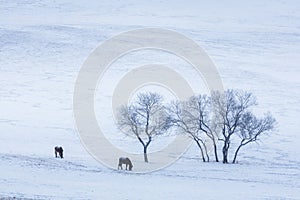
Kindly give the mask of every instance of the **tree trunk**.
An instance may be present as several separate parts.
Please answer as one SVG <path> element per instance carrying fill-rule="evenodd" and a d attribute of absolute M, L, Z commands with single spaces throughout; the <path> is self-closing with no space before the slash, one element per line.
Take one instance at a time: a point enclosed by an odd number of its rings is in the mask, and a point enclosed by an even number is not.
<path fill-rule="evenodd" d="M 223 149 L 223 163 L 228 163 L 227 154 L 227 152 L 224 146 Z"/>
<path fill-rule="evenodd" d="M 204 155 L 203 149 L 202 149 L 201 145 L 197 139 L 194 139 L 198 146 L 200 150 L 203 162 L 206 162 Z"/>
<path fill-rule="evenodd" d="M 228 153 L 229 145 L 227 140 L 225 138 L 223 149 L 222 148 L 223 156 L 223 163 L 228 163 Z"/>
<path fill-rule="evenodd" d="M 243 145 L 241 143 L 235 152 L 234 158 L 232 162 L 234 165 L 236 163 L 236 159 L 239 151 L 240 149 Z"/>
<path fill-rule="evenodd" d="M 201 141 L 203 145 L 205 151 L 206 159 L 207 157 L 207 162 L 209 162 L 209 157 L 206 145 L 205 144 L 203 141 Z"/>
<path fill-rule="evenodd" d="M 147 145 L 145 148 L 144 146 L 144 160 L 147 164 L 148 162 L 147 149 Z"/>
<path fill-rule="evenodd" d="M 143 146 L 144 152 L 144 160 L 147 164 L 148 162 L 148 160 L 147 149 L 152 140 L 152 139 L 150 136 L 148 141 L 146 145 L 143 140 L 138 136 L 137 137 L 138 139 Z"/>
<path fill-rule="evenodd" d="M 213 143 L 214 147 L 215 161 L 218 162 L 219 162 L 217 151 L 217 146 L 215 142 L 214 141 L 214 145 Z"/>

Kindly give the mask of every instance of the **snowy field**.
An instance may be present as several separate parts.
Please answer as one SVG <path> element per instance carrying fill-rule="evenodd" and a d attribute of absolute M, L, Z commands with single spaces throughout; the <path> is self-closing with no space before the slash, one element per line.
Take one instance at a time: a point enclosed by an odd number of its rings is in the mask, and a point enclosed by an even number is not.
<path fill-rule="evenodd" d="M 300 199 L 300 138 L 299 134 L 300 114 L 300 1 L 294 0 L 216 1 L 176 1 L 152 0 L 148 1 L 128 0 L 75 1 L 67 0 L 56 1 L 24 0 L 0 0 L 0 199 L 12 197 L 28 199 L 219 199 Z M 271 111 L 278 122 L 276 130 L 257 144 L 248 145 L 241 152 L 238 158 L 238 164 L 202 163 L 197 148 L 194 144 L 179 160 L 170 166 L 152 173 L 138 174 L 110 169 L 95 161 L 82 145 L 76 130 L 73 114 L 73 99 L 74 85 L 81 66 L 90 53 L 102 42 L 122 32 L 145 27 L 165 28 L 177 31 L 197 42 L 213 60 L 219 71 L 225 88 L 244 89 L 253 92 L 259 102 L 258 111 Z M 107 74 L 106 81 L 107 87 L 99 88 L 96 98 L 110 98 L 112 94 L 106 93 L 114 83 L 110 79 L 125 72 L 128 66 L 146 63 L 154 59 L 157 63 L 168 63 L 188 77 L 190 84 L 201 90 L 197 77 L 187 70 L 183 71 L 184 64 L 169 55 L 145 51 L 124 58 L 116 63 Z M 65 159 L 54 159 L 53 147 L 57 145 L 62 145 L 65 150 Z M 100 104 L 95 106 L 98 118 L 108 130 L 113 128 L 101 118 L 101 111 L 107 109 L 107 105 Z M 119 140 L 127 151 L 140 150 L 140 144 L 134 143 L 129 145 Z M 120 71 L 114 70 L 119 65 L 126 66 Z"/>

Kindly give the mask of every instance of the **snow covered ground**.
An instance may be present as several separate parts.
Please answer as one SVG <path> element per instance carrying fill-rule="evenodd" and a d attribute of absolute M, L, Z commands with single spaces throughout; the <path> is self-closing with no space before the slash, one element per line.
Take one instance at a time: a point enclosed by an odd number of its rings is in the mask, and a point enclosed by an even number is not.
<path fill-rule="evenodd" d="M 68 0 L 57 1 L 21 0 L 14 1 L 0 0 L 0 197 L 11 197 L 41 199 L 204 199 L 300 199 L 300 159 L 299 152 L 300 138 L 298 133 L 300 105 L 300 56 L 300 4 L 297 0 L 227 1 L 172 1 L 154 0 L 141 2 L 136 0 L 121 1 L 117 0 L 98 1 Z M 218 68 L 225 88 L 241 88 L 253 92 L 259 101 L 258 111 L 271 111 L 278 121 L 277 130 L 258 144 L 252 144 L 242 150 L 236 165 L 228 165 L 201 162 L 197 148 L 193 144 L 186 154 L 172 165 L 164 169 L 146 174 L 127 173 L 109 169 L 94 160 L 85 150 L 81 144 L 75 128 L 72 108 L 74 85 L 80 68 L 87 57 L 101 42 L 121 32 L 144 27 L 155 27 L 172 29 L 194 40 L 205 49 Z M 136 58 L 149 58 L 161 62 L 171 62 L 177 70 L 176 60 L 168 59 L 167 55 L 154 55 L 150 52 L 141 52 Z M 65 159 L 54 159 L 53 154 L 54 145 L 62 145 L 65 149 Z M 123 63 L 136 63 L 129 56 Z M 190 75 L 192 84 L 198 81 Z M 140 144 L 136 144 L 133 149 L 139 149 Z"/>

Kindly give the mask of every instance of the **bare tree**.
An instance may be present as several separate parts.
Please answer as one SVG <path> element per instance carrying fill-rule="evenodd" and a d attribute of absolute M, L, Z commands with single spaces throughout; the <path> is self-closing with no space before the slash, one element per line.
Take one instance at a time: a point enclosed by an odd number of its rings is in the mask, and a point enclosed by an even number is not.
<path fill-rule="evenodd" d="M 211 106 L 212 106 L 211 102 L 211 98 L 205 95 L 199 95 L 197 96 L 193 96 L 188 100 L 187 105 L 188 110 L 190 110 L 191 116 L 196 126 L 198 127 L 199 131 L 205 133 L 205 134 L 212 142 L 214 149 L 215 162 L 219 162 L 218 158 L 217 147 L 217 143 L 218 139 L 216 131 L 215 122 L 213 117 L 214 117 Z"/>
<path fill-rule="evenodd" d="M 253 95 L 247 92 L 235 90 L 228 90 L 223 93 L 217 92 L 213 92 L 212 97 L 214 112 L 216 114 L 217 124 L 220 128 L 221 132 L 219 140 L 223 141 L 223 146 L 222 150 L 223 158 L 223 163 L 228 163 L 228 153 L 230 146 L 232 136 L 239 131 L 239 127 L 242 121 L 243 115 L 248 112 L 248 109 L 255 105 L 256 105 L 256 101 Z"/>
<path fill-rule="evenodd" d="M 207 146 L 205 138 L 211 139 L 214 147 L 215 158 L 218 163 L 217 148 L 217 138 L 214 133 L 212 128 L 210 127 L 211 123 L 210 106 L 211 101 L 209 97 L 205 95 L 199 95 L 197 96 L 193 96 L 186 101 L 178 102 L 173 102 L 169 108 L 168 111 L 174 125 L 178 127 L 185 133 L 189 135 L 196 143 L 200 150 L 203 162 L 209 162 L 209 158 Z"/>
<path fill-rule="evenodd" d="M 149 92 L 147 93 L 142 93 L 137 95 L 137 101 L 130 105 L 129 106 L 125 105 L 121 107 L 119 115 L 118 120 L 119 127 L 129 134 L 133 134 L 143 146 L 144 157 L 144 161 L 148 162 L 147 150 L 149 146 L 152 141 L 154 136 L 160 135 L 166 132 L 169 128 L 169 121 L 167 117 L 165 108 L 162 104 L 162 96 L 156 93 Z"/>
<path fill-rule="evenodd" d="M 240 126 L 239 124 L 239 130 L 238 134 L 241 140 L 239 145 L 235 151 L 234 158 L 232 162 L 232 163 L 236 163 L 237 156 L 240 149 L 244 146 L 252 142 L 253 142 L 257 141 L 259 137 L 263 134 L 265 134 L 274 129 L 275 119 L 269 114 L 265 115 L 262 119 L 260 119 L 255 116 L 250 112 L 248 112 L 242 115 Z"/>

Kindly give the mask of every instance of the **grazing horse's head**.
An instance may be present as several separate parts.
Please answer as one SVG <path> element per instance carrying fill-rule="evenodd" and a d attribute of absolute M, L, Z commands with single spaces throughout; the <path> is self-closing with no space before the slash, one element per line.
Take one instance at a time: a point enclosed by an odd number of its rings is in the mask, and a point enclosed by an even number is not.
<path fill-rule="evenodd" d="M 63 157 L 63 148 L 61 146 L 59 149 L 59 154 L 62 159 Z"/>
<path fill-rule="evenodd" d="M 133 165 L 131 165 L 133 164 L 129 165 L 129 170 L 132 171 Z"/>
<path fill-rule="evenodd" d="M 130 159 L 128 158 L 127 157 L 129 168 L 130 172 L 131 171 L 133 167 L 133 165 Z"/>

